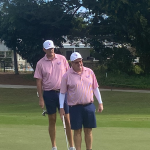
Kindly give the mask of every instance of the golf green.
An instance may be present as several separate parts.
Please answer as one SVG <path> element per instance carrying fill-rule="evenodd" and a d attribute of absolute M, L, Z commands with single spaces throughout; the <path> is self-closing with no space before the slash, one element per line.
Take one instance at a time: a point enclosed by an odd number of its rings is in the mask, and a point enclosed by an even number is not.
<path fill-rule="evenodd" d="M 101 114 L 96 112 L 97 124 L 97 128 L 93 130 L 93 150 L 142 150 L 149 150 L 150 148 L 149 144 L 150 134 L 150 93 L 136 93 L 124 92 L 104 91 L 101 92 L 104 105 L 104 110 Z M 36 89 L 6 89 L 0 88 L 0 150 L 51 150 L 51 146 L 50 139 L 48 133 L 48 121 L 47 116 L 42 116 L 42 111 L 38 104 L 38 99 L 36 95 Z M 57 114 L 57 124 L 56 122 L 57 129 L 56 138 L 57 142 L 58 150 L 63 150 L 67 149 L 65 134 L 63 127 L 62 121 L 60 119 L 59 114 Z M 82 140 L 82 150 L 85 150 L 84 134 Z M 97 101 L 95 101 L 95 104 L 97 108 Z"/>
<path fill-rule="evenodd" d="M 128 128 L 106 127 L 101 127 L 103 128 L 97 127 L 99 128 L 93 129 L 93 150 L 142 150 L 149 150 L 150 146 L 149 145 L 150 132 L 150 128 Z M 23 125 L 0 125 L 0 150 L 30 150 L 40 150 L 42 149 L 47 150 L 51 150 L 51 146 L 47 128 L 47 126 Z M 57 132 L 56 137 L 58 150 L 67 150 L 67 146 L 63 126 L 57 126 Z M 82 149 L 85 150 L 84 138 L 83 140 L 82 138 Z"/>

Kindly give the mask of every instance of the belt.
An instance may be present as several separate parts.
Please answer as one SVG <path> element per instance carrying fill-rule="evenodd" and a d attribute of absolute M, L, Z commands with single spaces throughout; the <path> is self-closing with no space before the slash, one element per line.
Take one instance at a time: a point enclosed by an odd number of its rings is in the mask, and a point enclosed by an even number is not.
<path fill-rule="evenodd" d="M 54 90 L 50 90 L 56 92 L 60 92 L 60 89 L 56 89 Z"/>
<path fill-rule="evenodd" d="M 86 104 L 81 104 L 73 105 L 70 107 L 77 106 L 87 106 L 93 103 L 88 103 Z"/>
<path fill-rule="evenodd" d="M 79 105 L 86 106 L 91 104 L 93 103 L 90 103 L 86 104 L 76 104 Z"/>

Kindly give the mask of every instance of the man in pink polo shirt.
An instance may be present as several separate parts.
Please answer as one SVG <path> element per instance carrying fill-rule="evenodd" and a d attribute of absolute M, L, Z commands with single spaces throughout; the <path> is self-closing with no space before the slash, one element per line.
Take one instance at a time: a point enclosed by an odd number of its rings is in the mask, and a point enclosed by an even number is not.
<path fill-rule="evenodd" d="M 96 128 L 95 107 L 93 103 L 94 99 L 93 98 L 93 92 L 96 97 L 98 101 L 99 105 L 98 106 L 98 112 L 102 112 L 103 110 L 103 105 L 100 92 L 98 86 L 97 80 L 94 73 L 90 68 L 84 67 L 82 61 L 82 56 L 77 52 L 73 52 L 70 57 L 72 68 L 69 69 L 63 76 L 61 83 L 60 94 L 59 98 L 60 104 L 60 115 L 61 119 L 64 114 L 65 114 L 64 110 L 64 106 L 65 94 L 67 91 L 67 102 L 69 106 L 70 119 L 71 127 L 74 131 L 74 139 L 76 150 L 81 150 L 81 143 L 82 139 L 81 134 L 82 130 L 82 126 L 84 127 L 85 141 L 87 150 L 92 150 L 92 128 Z"/>
<path fill-rule="evenodd" d="M 54 49 L 55 47 L 53 41 L 49 40 L 46 40 L 43 44 L 43 50 L 46 54 L 44 57 L 37 62 L 36 69 L 34 74 L 34 78 L 36 78 L 37 85 L 37 89 L 39 96 L 39 104 L 41 108 L 44 108 L 44 103 L 45 105 L 47 110 L 49 122 L 49 133 L 52 145 L 52 150 L 57 150 L 56 141 L 56 111 L 57 107 L 59 109 L 60 107 L 59 102 L 60 86 L 62 77 L 70 67 L 69 66 L 67 61 L 65 57 L 61 55 L 57 54 L 54 53 Z M 66 131 L 70 147 L 70 150 L 75 150 L 74 146 L 73 145 L 73 139 L 72 132 L 70 127 L 69 108 L 67 104 L 67 102 L 65 102 L 63 106 L 64 106 L 65 110 L 64 117 L 65 115 Z"/>

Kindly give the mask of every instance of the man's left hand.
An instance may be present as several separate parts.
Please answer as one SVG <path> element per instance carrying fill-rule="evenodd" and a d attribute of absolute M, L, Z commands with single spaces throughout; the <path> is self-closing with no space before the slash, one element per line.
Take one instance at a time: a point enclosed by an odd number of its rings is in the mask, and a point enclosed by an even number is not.
<path fill-rule="evenodd" d="M 63 120 L 63 116 L 65 116 L 65 113 L 64 108 L 60 108 L 60 116 L 61 120 Z"/>
<path fill-rule="evenodd" d="M 100 103 L 98 107 L 98 112 L 100 112 L 100 114 L 103 110 L 103 103 Z"/>

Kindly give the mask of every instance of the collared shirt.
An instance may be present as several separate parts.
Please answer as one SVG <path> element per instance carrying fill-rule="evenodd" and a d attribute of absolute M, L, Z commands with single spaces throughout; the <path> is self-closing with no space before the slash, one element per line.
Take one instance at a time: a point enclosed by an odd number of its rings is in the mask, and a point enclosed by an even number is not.
<path fill-rule="evenodd" d="M 53 60 L 49 60 L 46 55 L 41 59 L 37 62 L 36 69 L 34 74 L 34 78 L 42 79 L 42 86 L 43 90 L 47 91 L 52 90 L 60 89 L 60 86 L 62 77 L 70 67 L 69 66 L 69 65 L 65 57 L 61 55 L 57 54 L 55 54 L 55 56 Z"/>
<path fill-rule="evenodd" d="M 67 101 L 69 106 L 71 106 L 79 104 L 85 104 L 92 103 L 94 101 L 93 96 L 93 89 L 97 88 L 98 86 L 97 80 L 93 71 L 89 68 L 83 67 L 83 70 L 81 74 L 79 74 L 76 72 L 71 68 L 65 73 L 62 79 L 61 84 L 60 92 L 62 93 L 66 93 L 67 91 Z"/>

